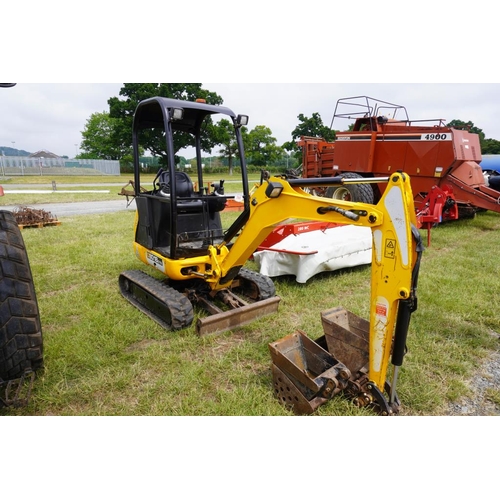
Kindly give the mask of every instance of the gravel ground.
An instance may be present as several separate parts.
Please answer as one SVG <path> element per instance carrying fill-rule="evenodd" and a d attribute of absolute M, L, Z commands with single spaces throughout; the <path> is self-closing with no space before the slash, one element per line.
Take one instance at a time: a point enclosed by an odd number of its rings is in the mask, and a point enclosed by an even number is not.
<path fill-rule="evenodd" d="M 482 366 L 481 369 L 470 382 L 471 396 L 450 404 L 447 415 L 468 416 L 489 416 L 500 415 L 500 406 L 488 400 L 485 393 L 489 389 L 500 391 L 500 352 L 496 351 Z"/>

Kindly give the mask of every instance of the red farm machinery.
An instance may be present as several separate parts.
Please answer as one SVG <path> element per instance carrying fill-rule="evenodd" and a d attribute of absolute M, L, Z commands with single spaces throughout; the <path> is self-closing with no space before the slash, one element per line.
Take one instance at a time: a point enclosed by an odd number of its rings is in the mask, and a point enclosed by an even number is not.
<path fill-rule="evenodd" d="M 472 217 L 480 210 L 500 211 L 500 176 L 495 172 L 483 171 L 480 164 L 482 158 L 479 137 L 468 130 L 447 126 L 442 119 L 410 121 L 405 107 L 364 96 L 338 99 L 331 125 L 332 129 L 337 130 L 335 142 L 328 142 L 321 138 L 302 137 L 298 144 L 302 149 L 303 158 L 301 175 L 305 178 L 339 176 L 344 178 L 344 186 L 325 189 L 316 193 L 333 198 L 372 203 L 377 203 L 383 191 L 376 182 L 371 184 L 355 184 L 356 179 L 384 177 L 396 171 L 402 171 L 410 175 L 418 219 L 422 228 L 428 229 L 442 222 L 467 217 Z"/>

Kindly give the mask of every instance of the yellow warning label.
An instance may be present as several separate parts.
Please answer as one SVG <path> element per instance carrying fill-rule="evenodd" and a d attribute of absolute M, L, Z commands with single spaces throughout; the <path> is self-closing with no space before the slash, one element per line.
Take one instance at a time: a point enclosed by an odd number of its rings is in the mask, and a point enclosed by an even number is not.
<path fill-rule="evenodd" d="M 395 253 L 397 244 L 396 240 L 391 239 L 387 239 L 385 245 L 385 249 L 384 256 L 387 258 L 394 259 L 395 257 Z"/>

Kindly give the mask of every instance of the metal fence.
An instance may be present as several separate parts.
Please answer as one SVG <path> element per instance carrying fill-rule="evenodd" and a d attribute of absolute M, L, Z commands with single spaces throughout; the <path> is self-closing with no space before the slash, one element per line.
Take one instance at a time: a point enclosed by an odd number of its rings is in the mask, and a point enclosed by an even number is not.
<path fill-rule="evenodd" d="M 6 156 L 0 155 L 0 175 L 4 176 L 13 176 L 36 175 L 40 176 L 49 175 L 120 175 L 120 163 L 116 160 L 97 160 L 77 159 L 55 158 L 35 158 L 15 156 Z"/>

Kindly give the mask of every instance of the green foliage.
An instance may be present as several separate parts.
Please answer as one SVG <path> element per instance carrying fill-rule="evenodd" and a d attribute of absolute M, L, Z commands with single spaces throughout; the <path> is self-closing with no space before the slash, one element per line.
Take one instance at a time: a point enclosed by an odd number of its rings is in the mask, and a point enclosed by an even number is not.
<path fill-rule="evenodd" d="M 283 148 L 289 151 L 297 151 L 297 146 L 295 141 L 299 140 L 301 136 L 317 137 L 325 139 L 326 141 L 333 142 L 335 139 L 335 131 L 324 125 L 319 113 L 316 112 L 309 118 L 302 114 L 298 114 L 299 123 L 292 132 L 293 142 L 284 143 Z"/>
<path fill-rule="evenodd" d="M 113 97 L 108 100 L 110 108 L 110 116 L 118 121 L 114 131 L 114 142 L 125 150 L 131 150 L 133 116 L 139 102 L 156 96 L 193 101 L 199 98 L 205 99 L 207 103 L 219 105 L 223 103 L 222 98 L 215 93 L 202 88 L 202 84 L 198 83 L 125 83 L 120 91 L 120 97 Z M 165 147 L 161 131 L 153 131 L 147 130 L 141 145 L 154 156 L 165 157 Z M 176 134 L 175 139 L 176 152 L 186 147 L 195 145 L 188 134 Z M 209 139 L 203 146 L 203 150 L 210 151 L 215 143 Z"/>
<path fill-rule="evenodd" d="M 471 121 L 466 122 L 459 120 L 455 119 L 448 123 L 447 126 L 459 129 L 463 129 L 467 130 L 472 133 L 477 134 L 479 135 L 480 139 L 481 140 L 479 141 L 484 140 L 485 136 L 484 132 L 480 129 L 474 125 L 475 124 Z"/>
<path fill-rule="evenodd" d="M 482 129 L 476 127 L 472 121 L 465 122 L 460 120 L 455 119 L 448 123 L 447 126 L 470 131 L 471 133 L 478 134 L 481 148 L 481 154 L 500 154 L 500 141 L 498 140 L 489 138 L 487 139 Z"/>
<path fill-rule="evenodd" d="M 221 119 L 214 127 L 214 138 L 216 142 L 222 146 L 219 152 L 223 158 L 227 159 L 229 170 L 229 174 L 233 175 L 233 159 L 239 157 L 239 152 L 233 125 L 228 119 Z M 246 131 L 246 127 L 242 127 L 242 132 Z"/>
<path fill-rule="evenodd" d="M 248 133 L 243 134 L 243 139 L 245 147 L 245 154 L 248 162 L 258 166 L 266 166 L 278 160 L 283 154 L 283 149 L 276 145 L 276 138 L 273 137 L 270 128 L 263 125 L 258 125 Z"/>
<path fill-rule="evenodd" d="M 102 112 L 100 113 L 93 113 L 87 121 L 84 129 L 82 132 L 82 141 L 80 145 L 81 152 L 78 157 L 85 158 L 111 160 L 116 160 L 122 158 L 125 153 L 114 141 L 114 133 L 117 121 L 110 117 L 109 113 Z"/>
<path fill-rule="evenodd" d="M 481 144 L 481 150 L 482 154 L 500 154 L 500 141 L 495 139 L 484 139 L 484 140 Z"/>
<path fill-rule="evenodd" d="M 294 157 L 299 164 L 302 160 L 302 153 L 297 145 L 297 141 L 303 136 L 323 138 L 327 141 L 332 142 L 335 140 L 335 131 L 324 125 L 319 113 L 316 112 L 309 118 L 302 114 L 298 114 L 299 123 L 292 132 L 292 141 L 287 142 L 282 145 L 284 150 L 294 152 Z"/>

